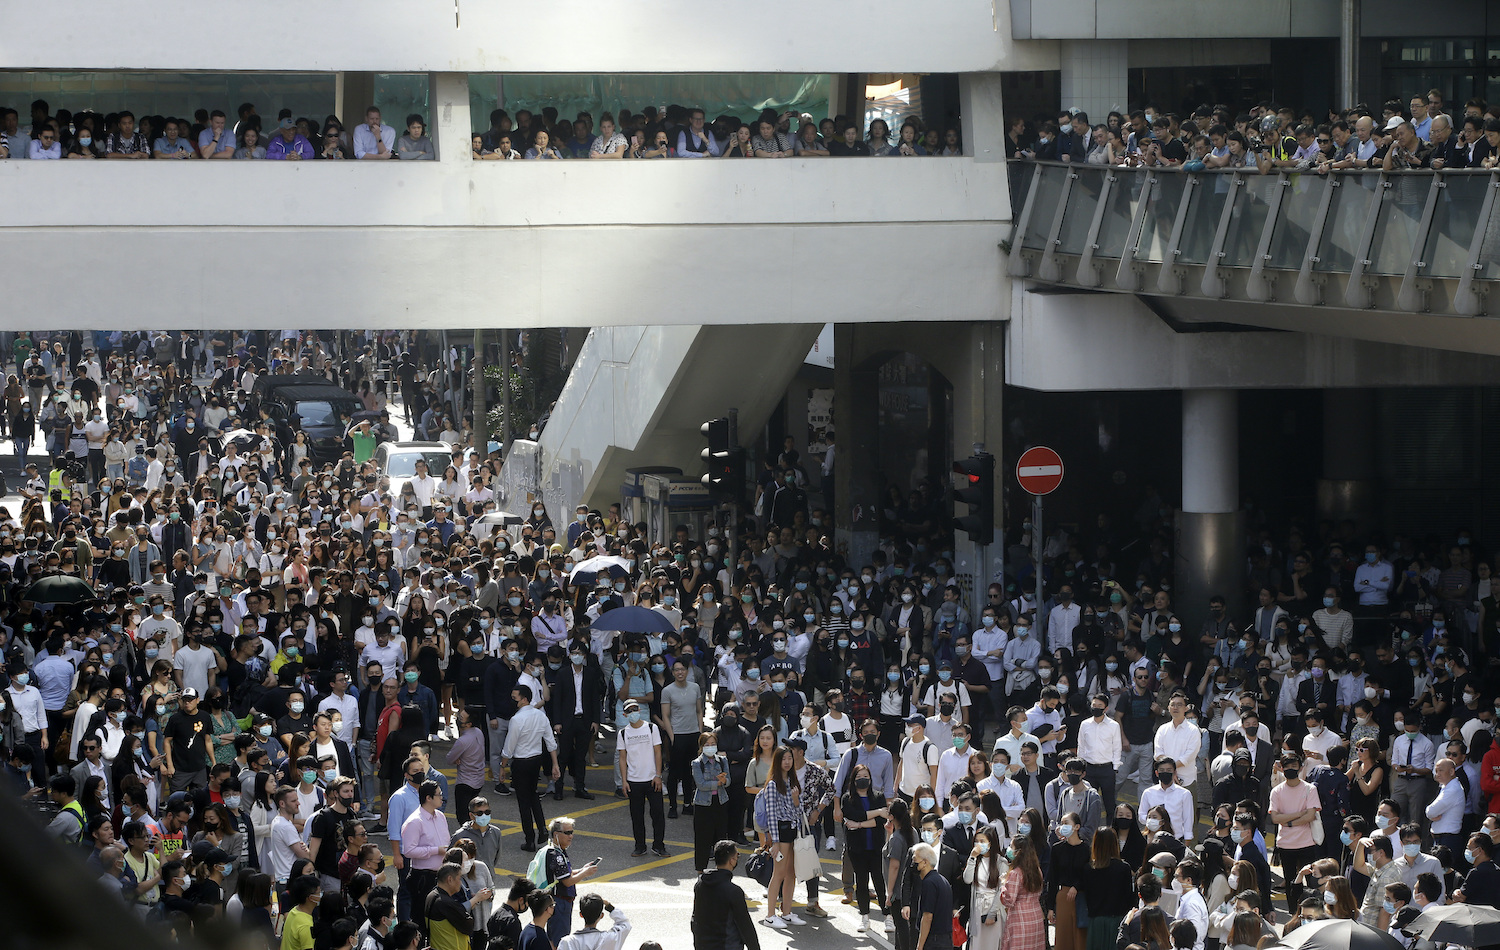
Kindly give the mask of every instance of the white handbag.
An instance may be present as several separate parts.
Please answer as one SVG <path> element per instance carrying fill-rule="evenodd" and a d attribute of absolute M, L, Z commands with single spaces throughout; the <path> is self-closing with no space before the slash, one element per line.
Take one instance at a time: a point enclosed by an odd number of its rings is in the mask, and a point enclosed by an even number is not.
<path fill-rule="evenodd" d="M 811 834 L 804 819 L 799 825 L 799 834 L 794 843 L 793 851 L 795 880 L 802 882 L 818 877 L 821 872 L 821 863 L 815 840 Z"/>

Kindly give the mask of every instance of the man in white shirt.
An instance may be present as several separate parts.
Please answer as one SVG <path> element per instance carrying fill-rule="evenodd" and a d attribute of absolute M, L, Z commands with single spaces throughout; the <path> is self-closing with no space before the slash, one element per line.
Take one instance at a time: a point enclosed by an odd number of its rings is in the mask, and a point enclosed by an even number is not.
<path fill-rule="evenodd" d="M 955 723 L 952 729 L 952 748 L 944 750 L 939 757 L 935 790 L 940 801 L 946 807 L 949 800 L 949 792 L 953 783 L 964 779 L 968 769 L 968 762 L 973 753 L 970 743 L 970 728 L 964 723 Z"/>
<path fill-rule="evenodd" d="M 940 752 L 926 736 L 926 718 L 915 712 L 907 717 L 907 735 L 900 744 L 896 767 L 896 788 L 908 798 L 914 795 L 919 785 L 930 784 L 937 789 L 937 769 L 940 759 Z"/>
<path fill-rule="evenodd" d="M 1021 749 L 1028 742 L 1040 748 L 1041 740 L 1027 730 L 1028 717 L 1026 711 L 1018 706 L 1008 709 L 1007 718 L 1011 729 L 996 739 L 993 749 L 997 753 L 1003 750 L 1007 754 L 1009 764 L 1008 773 L 1012 778 L 1021 766 Z"/>
<path fill-rule="evenodd" d="M 561 776 L 557 755 L 557 745 L 551 725 L 545 713 L 533 704 L 532 688 L 522 681 L 512 689 L 512 697 L 518 711 L 510 720 L 502 754 L 501 768 L 511 767 L 525 843 L 534 852 L 537 842 L 545 839 L 546 820 L 543 814 L 538 782 L 550 756 L 550 782 L 556 782 Z"/>
<path fill-rule="evenodd" d="M 172 660 L 174 675 L 179 688 L 192 688 L 201 695 L 207 692 L 210 683 L 210 677 L 227 668 L 226 661 L 214 650 L 202 644 L 202 630 L 195 630 L 183 649 L 176 651 Z"/>
<path fill-rule="evenodd" d="M 1105 815 L 1114 816 L 1116 804 L 1116 775 L 1122 765 L 1123 749 L 1123 731 L 1118 721 L 1108 715 L 1109 698 L 1106 693 L 1099 693 L 1091 699 L 1091 716 L 1079 724 L 1078 753 L 1086 766 L 1086 780 L 1101 794 Z"/>
<path fill-rule="evenodd" d="M 619 733 L 619 758 L 622 784 L 628 791 L 635 848 L 632 857 L 642 857 L 646 852 L 645 821 L 646 804 L 650 804 L 653 838 L 652 851 L 659 856 L 667 856 L 664 841 L 664 815 L 662 799 L 661 740 L 657 727 L 649 722 L 637 702 L 630 700 L 622 707 L 628 724 Z"/>
<path fill-rule="evenodd" d="M 1176 922 L 1189 921 L 1196 927 L 1196 940 L 1192 950 L 1203 950 L 1209 922 L 1206 904 L 1200 891 L 1203 873 L 1202 866 L 1193 860 L 1186 860 L 1177 866 L 1177 878 L 1181 891 L 1176 912 Z"/>
<path fill-rule="evenodd" d="M 365 123 L 354 130 L 353 145 L 356 159 L 390 159 L 395 142 L 395 132 L 394 128 L 381 122 L 381 111 L 372 105 L 365 111 Z"/>
<path fill-rule="evenodd" d="M 1081 608 L 1072 600 L 1073 592 L 1071 586 L 1065 584 L 1058 592 L 1056 605 L 1052 607 L 1048 615 L 1046 635 L 1049 650 L 1055 654 L 1064 649 L 1072 651 L 1074 647 L 1074 630 L 1081 621 Z"/>
<path fill-rule="evenodd" d="M 1434 742 L 1421 733 L 1421 716 L 1404 717 L 1403 733 L 1390 741 L 1389 758 L 1393 775 L 1391 787 L 1391 799 L 1395 801 L 1406 820 L 1417 822 L 1425 827 L 1427 823 L 1425 809 L 1436 793 L 1432 778 L 1436 757 Z"/>
<path fill-rule="evenodd" d="M 1167 707 L 1172 720 L 1158 727 L 1154 742 L 1154 755 L 1170 757 L 1174 761 L 1177 776 L 1183 785 L 1191 788 L 1196 778 L 1196 762 L 1201 746 L 1201 732 L 1197 724 L 1186 720 L 1187 700 L 1185 692 L 1177 691 L 1172 694 Z"/>
<path fill-rule="evenodd" d="M 1154 773 L 1157 783 L 1141 790 L 1139 802 L 1139 816 L 1144 830 L 1148 811 L 1159 805 L 1164 808 L 1172 822 L 1172 829 L 1176 837 L 1185 842 L 1191 842 L 1195 836 L 1195 806 L 1192 792 L 1175 781 L 1178 770 L 1176 763 L 1168 755 L 1158 756 L 1154 764 Z"/>
<path fill-rule="evenodd" d="M 349 692 L 350 680 L 347 672 L 340 670 L 333 675 L 331 683 L 332 691 L 319 702 L 318 711 L 327 711 L 342 715 L 342 721 L 335 733 L 336 737 L 349 746 L 352 751 L 356 745 L 356 735 L 360 725 L 359 703 L 356 697 Z"/>
<path fill-rule="evenodd" d="M 1439 787 L 1437 797 L 1428 804 L 1424 811 L 1426 817 L 1431 823 L 1431 832 L 1435 845 L 1447 845 L 1457 861 L 1461 859 L 1467 838 L 1460 832 L 1465 809 L 1465 797 L 1462 785 L 1457 779 L 1457 764 L 1452 760 L 1446 757 L 1437 761 L 1434 767 L 1434 775 Z"/>
<path fill-rule="evenodd" d="M 1308 767 L 1327 764 L 1329 749 L 1345 744 L 1339 735 L 1325 727 L 1323 714 L 1315 708 L 1308 711 L 1304 721 L 1308 731 L 1304 736 L 1302 745 Z"/>

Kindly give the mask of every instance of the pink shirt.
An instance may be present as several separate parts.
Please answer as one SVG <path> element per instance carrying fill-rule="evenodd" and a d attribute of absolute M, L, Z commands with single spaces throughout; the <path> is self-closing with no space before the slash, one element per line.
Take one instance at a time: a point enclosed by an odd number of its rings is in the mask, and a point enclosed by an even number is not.
<path fill-rule="evenodd" d="M 1271 812 L 1297 813 L 1309 808 L 1320 808 L 1320 799 L 1316 788 L 1303 780 L 1295 787 L 1283 783 L 1272 790 L 1269 803 Z M 1296 849 L 1312 847 L 1314 843 L 1310 824 L 1300 824 L 1293 826 L 1278 825 L 1277 848 Z"/>
<path fill-rule="evenodd" d="M 410 860 L 414 868 L 436 871 L 442 865 L 442 859 L 448 848 L 450 839 L 446 817 L 440 809 L 435 809 L 430 815 L 424 808 L 418 808 L 401 826 L 401 849 L 403 857 Z"/>

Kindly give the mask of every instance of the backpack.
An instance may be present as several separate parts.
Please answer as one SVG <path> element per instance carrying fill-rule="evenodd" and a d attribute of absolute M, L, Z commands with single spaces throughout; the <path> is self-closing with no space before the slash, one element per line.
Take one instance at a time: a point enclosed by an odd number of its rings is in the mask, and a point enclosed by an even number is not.
<path fill-rule="evenodd" d="M 758 830 L 765 831 L 769 830 L 768 806 L 766 800 L 766 788 L 764 788 L 755 796 L 753 808 L 753 823 Z"/>
<path fill-rule="evenodd" d="M 549 855 L 554 846 L 549 845 L 537 851 L 527 868 L 526 877 L 540 890 L 550 890 L 555 882 L 549 881 L 547 861 Z"/>

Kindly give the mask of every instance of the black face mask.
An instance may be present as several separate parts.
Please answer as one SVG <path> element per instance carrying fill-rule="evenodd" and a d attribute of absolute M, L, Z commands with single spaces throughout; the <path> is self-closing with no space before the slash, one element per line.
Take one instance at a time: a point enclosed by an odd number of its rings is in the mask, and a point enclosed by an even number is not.
<path fill-rule="evenodd" d="M 1083 774 L 1076 772 L 1069 772 L 1067 775 L 1067 779 L 1070 784 L 1077 785 L 1083 781 Z"/>
<path fill-rule="evenodd" d="M 1287 781 L 1296 780 L 1299 776 L 1299 769 L 1294 768 L 1283 769 L 1283 775 Z"/>
<path fill-rule="evenodd" d="M 952 715 L 956 709 L 953 703 L 944 703 L 940 705 L 940 712 L 944 715 Z"/>
<path fill-rule="evenodd" d="M 866 778 L 860 778 L 855 780 L 855 788 L 862 791 L 870 789 L 871 784 L 870 779 Z"/>
<path fill-rule="evenodd" d="M 1156 776 L 1158 780 L 1164 787 L 1169 786 L 1173 783 L 1174 773 L 1162 771 L 1164 772 L 1157 772 Z"/>
<path fill-rule="evenodd" d="M 1104 716 L 1106 712 L 1106 708 L 1096 707 L 1092 709 L 1092 714 L 1096 719 Z"/>
<path fill-rule="evenodd" d="M 862 740 L 864 745 L 869 748 L 873 748 L 877 743 L 878 739 L 878 735 L 865 735 Z"/>
<path fill-rule="evenodd" d="M 1113 819 L 1113 827 L 1117 830 L 1128 830 L 1136 824 L 1133 819 L 1126 817 L 1117 817 Z"/>

